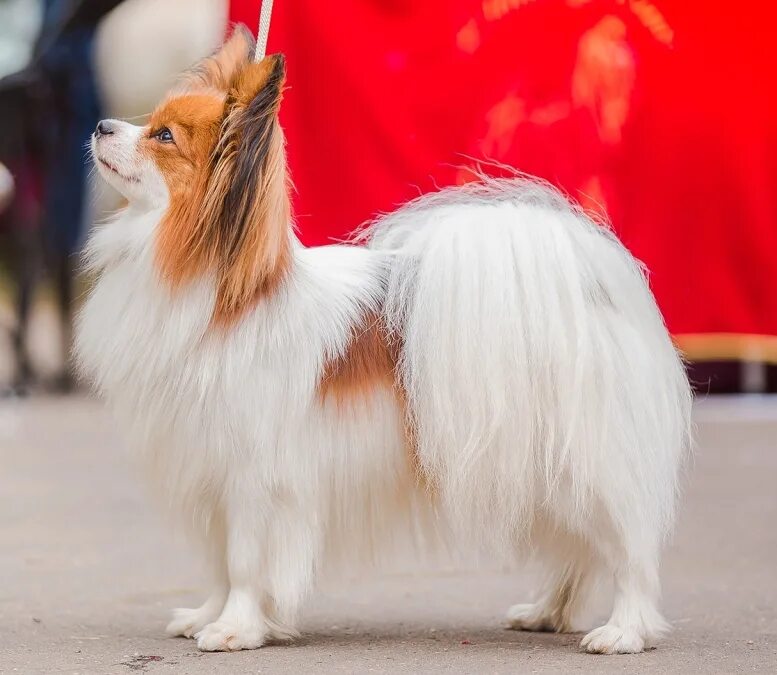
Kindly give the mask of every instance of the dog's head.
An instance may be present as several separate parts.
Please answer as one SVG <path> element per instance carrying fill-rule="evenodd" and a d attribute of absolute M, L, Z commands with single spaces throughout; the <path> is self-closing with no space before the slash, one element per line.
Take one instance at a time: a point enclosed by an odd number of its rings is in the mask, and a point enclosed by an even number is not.
<path fill-rule="evenodd" d="M 288 262 L 290 215 L 283 134 L 277 118 L 285 77 L 284 56 L 273 54 L 256 63 L 252 61 L 253 39 L 245 28 L 239 26 L 218 52 L 199 64 L 179 82 L 152 114 L 148 124 L 142 127 L 116 120 L 102 120 L 91 138 L 94 160 L 103 178 L 126 197 L 131 207 L 142 209 L 166 209 L 157 234 L 157 261 L 163 276 L 175 286 L 210 270 L 217 275 L 217 299 L 214 319 L 229 320 L 281 279 Z"/>

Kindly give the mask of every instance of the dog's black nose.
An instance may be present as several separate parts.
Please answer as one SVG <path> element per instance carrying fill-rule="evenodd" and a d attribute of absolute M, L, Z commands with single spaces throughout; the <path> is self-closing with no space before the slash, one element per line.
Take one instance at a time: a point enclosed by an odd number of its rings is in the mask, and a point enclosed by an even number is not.
<path fill-rule="evenodd" d="M 110 122 L 106 120 L 101 120 L 97 125 L 95 132 L 95 136 L 110 135 L 114 133 L 113 127 Z"/>

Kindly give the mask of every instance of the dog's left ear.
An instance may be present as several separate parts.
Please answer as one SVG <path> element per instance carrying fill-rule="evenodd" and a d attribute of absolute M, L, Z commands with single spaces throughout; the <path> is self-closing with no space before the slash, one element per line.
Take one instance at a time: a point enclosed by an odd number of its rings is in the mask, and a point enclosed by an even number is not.
<path fill-rule="evenodd" d="M 208 184 L 200 212 L 200 228 L 211 245 L 218 277 L 214 320 L 218 323 L 228 323 L 262 295 L 272 291 L 283 279 L 290 263 L 291 251 L 291 233 L 289 191 L 283 133 L 278 120 L 278 113 L 285 81 L 285 59 L 281 54 L 265 57 L 260 63 L 249 63 L 239 70 L 227 95 L 224 118 L 217 145 L 210 161 Z"/>

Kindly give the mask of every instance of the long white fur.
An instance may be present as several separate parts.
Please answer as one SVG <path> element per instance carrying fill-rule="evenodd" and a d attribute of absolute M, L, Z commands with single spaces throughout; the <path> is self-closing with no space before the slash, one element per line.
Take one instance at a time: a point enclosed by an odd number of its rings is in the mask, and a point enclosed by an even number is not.
<path fill-rule="evenodd" d="M 421 547 L 436 541 L 488 551 L 502 559 L 513 559 L 531 545 L 548 558 L 551 581 L 536 604 L 515 606 L 509 615 L 513 627 L 568 630 L 590 580 L 601 570 L 615 579 L 615 607 L 610 621 L 584 638 L 585 649 L 601 652 L 639 651 L 666 627 L 657 609 L 659 549 L 673 518 L 679 468 L 688 445 L 690 394 L 681 363 L 670 341 L 640 267 L 609 231 L 589 220 L 548 187 L 520 178 L 423 197 L 375 224 L 366 247 L 295 248 L 289 281 L 228 332 L 207 330 L 214 303 L 214 281 L 206 277 L 174 293 L 159 279 L 154 264 L 154 238 L 165 208 L 152 167 L 133 167 L 131 193 L 149 181 L 154 198 L 134 201 L 119 218 L 94 232 L 87 257 L 98 279 L 79 317 L 77 343 L 80 367 L 112 405 L 155 482 L 204 547 L 214 572 L 214 593 L 200 609 L 177 611 L 169 632 L 196 637 L 203 650 L 255 648 L 270 638 L 293 635 L 300 605 L 319 577 L 352 562 L 379 561 L 408 535 Z M 353 328 L 370 311 L 381 311 L 403 347 L 399 378 L 406 389 L 424 481 L 418 481 L 408 456 L 402 410 L 391 390 L 379 391 L 347 411 L 320 400 L 316 390 L 327 359 L 344 353 Z M 134 137 L 119 127 L 111 143 Z M 120 178 L 104 170 L 107 178 L 122 187 Z"/>
<path fill-rule="evenodd" d="M 386 303 L 389 322 L 404 344 L 401 378 L 410 396 L 421 460 L 431 480 L 439 482 L 449 510 L 470 532 L 483 532 L 510 547 L 529 530 L 538 504 L 551 509 L 563 500 L 569 508 L 556 514 L 569 529 L 583 533 L 597 501 L 602 501 L 617 527 L 635 528 L 651 513 L 649 529 L 659 538 L 668 531 L 673 518 L 678 467 L 689 442 L 690 395 L 684 368 L 670 340 L 640 266 L 606 227 L 596 224 L 549 187 L 528 179 L 489 180 L 466 188 L 452 188 L 422 198 L 378 222 L 369 234 L 371 248 L 393 252 Z M 620 504 L 631 504 L 635 523 Z"/>

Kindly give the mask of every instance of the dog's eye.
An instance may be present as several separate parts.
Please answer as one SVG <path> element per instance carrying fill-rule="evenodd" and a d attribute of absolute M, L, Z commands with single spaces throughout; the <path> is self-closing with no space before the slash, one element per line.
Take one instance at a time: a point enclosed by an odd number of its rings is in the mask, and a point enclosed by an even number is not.
<path fill-rule="evenodd" d="M 173 135 L 169 128 L 164 127 L 155 133 L 154 137 L 161 142 L 166 143 L 170 143 L 174 141 Z"/>

